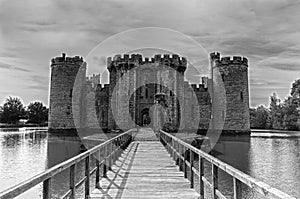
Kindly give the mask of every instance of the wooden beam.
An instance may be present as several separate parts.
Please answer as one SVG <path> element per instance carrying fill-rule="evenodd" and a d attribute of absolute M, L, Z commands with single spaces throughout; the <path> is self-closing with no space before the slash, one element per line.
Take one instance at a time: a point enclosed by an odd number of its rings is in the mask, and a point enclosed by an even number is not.
<path fill-rule="evenodd" d="M 69 179 L 70 177 L 70 182 L 69 187 L 71 191 L 70 195 L 70 199 L 75 199 L 75 164 L 73 164 L 70 168 L 70 175 Z"/>
<path fill-rule="evenodd" d="M 234 195 L 234 199 L 242 199 L 242 191 L 241 182 L 237 179 L 233 177 L 233 187 Z"/>
<path fill-rule="evenodd" d="M 194 164 L 194 153 L 191 149 L 190 151 L 190 188 L 194 188 L 194 174 L 193 170 Z"/>
<path fill-rule="evenodd" d="M 199 154 L 199 189 L 200 199 L 204 199 L 204 183 L 202 179 L 203 176 L 204 178 L 204 160 Z"/>
<path fill-rule="evenodd" d="M 51 178 L 49 178 L 47 179 L 43 182 L 43 199 L 51 199 Z"/>
<path fill-rule="evenodd" d="M 89 192 L 90 186 L 90 158 L 89 156 L 85 158 L 85 175 L 86 179 L 85 184 L 85 199 L 89 199 L 90 191 Z"/>

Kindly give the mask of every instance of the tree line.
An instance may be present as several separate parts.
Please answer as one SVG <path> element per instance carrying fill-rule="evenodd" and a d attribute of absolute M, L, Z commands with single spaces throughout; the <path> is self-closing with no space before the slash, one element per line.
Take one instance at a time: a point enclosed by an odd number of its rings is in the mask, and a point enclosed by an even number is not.
<path fill-rule="evenodd" d="M 250 122 L 251 128 L 267 129 L 290 130 L 300 130 L 300 79 L 297 79 L 292 85 L 291 91 L 289 96 L 283 100 L 279 99 L 276 93 L 273 93 L 270 97 L 270 103 L 268 107 L 261 105 L 255 108 L 250 108 Z"/>
<path fill-rule="evenodd" d="M 43 103 L 38 101 L 29 103 L 30 104 L 26 107 L 24 106 L 20 98 L 16 97 L 12 97 L 10 96 L 5 99 L 4 103 L 0 108 L 0 123 L 11 124 L 18 124 L 21 119 L 25 119 L 26 123 L 40 124 L 46 123 L 48 120 L 48 109 Z"/>

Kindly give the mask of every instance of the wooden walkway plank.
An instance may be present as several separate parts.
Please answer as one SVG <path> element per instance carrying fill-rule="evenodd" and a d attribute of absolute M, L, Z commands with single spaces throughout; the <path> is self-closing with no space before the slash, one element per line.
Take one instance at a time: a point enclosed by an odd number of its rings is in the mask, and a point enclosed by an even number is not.
<path fill-rule="evenodd" d="M 101 187 L 94 190 L 90 196 L 91 199 L 110 198 L 175 198 L 194 199 L 199 197 L 196 191 L 190 188 L 190 184 L 188 180 L 184 178 L 184 174 L 180 171 L 162 144 L 158 140 L 152 130 L 147 130 L 141 129 L 137 135 L 135 141 L 131 143 L 112 167 L 112 171 L 107 172 L 107 178 L 102 178 L 100 182 Z"/>

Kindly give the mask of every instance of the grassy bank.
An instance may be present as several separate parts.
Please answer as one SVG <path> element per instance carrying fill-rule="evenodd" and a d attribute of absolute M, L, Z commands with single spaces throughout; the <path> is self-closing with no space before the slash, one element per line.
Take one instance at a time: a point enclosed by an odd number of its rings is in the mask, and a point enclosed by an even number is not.
<path fill-rule="evenodd" d="M 47 123 L 39 124 L 31 124 L 33 123 L 25 124 L 21 123 L 17 124 L 8 124 L 0 123 L 0 128 L 15 128 L 30 127 L 47 127 L 48 125 Z"/>

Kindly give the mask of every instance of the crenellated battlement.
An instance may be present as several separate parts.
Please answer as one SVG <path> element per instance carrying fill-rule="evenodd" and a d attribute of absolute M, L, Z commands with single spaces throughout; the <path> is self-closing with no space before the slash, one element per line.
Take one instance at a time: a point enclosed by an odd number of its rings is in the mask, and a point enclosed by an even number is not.
<path fill-rule="evenodd" d="M 234 56 L 230 57 L 230 56 L 225 57 L 221 57 L 219 52 L 214 52 L 210 54 L 210 57 L 212 61 L 215 61 L 216 65 L 216 66 L 225 65 L 243 65 L 248 66 L 248 59 L 245 57 L 238 56 Z"/>
<path fill-rule="evenodd" d="M 84 128 L 93 128 L 99 125 L 102 129 L 111 130 L 124 126 L 124 130 L 138 125 L 143 126 L 148 125 L 148 118 L 157 93 L 167 95 L 164 108 L 167 113 L 161 118 L 156 118 L 157 128 L 164 128 L 162 119 L 167 119 L 167 129 L 176 130 L 183 123 L 183 128 L 208 130 L 212 114 L 216 114 L 216 118 L 225 116 L 224 130 L 234 130 L 249 131 L 250 127 L 249 110 L 248 69 L 248 59 L 242 56 L 224 57 L 218 52 L 212 52 L 208 56 L 212 68 L 208 78 L 205 74 L 200 74 L 198 84 L 192 84 L 183 76 L 187 66 L 187 59 L 176 54 L 156 54 L 150 57 L 144 57 L 140 54 L 120 54 L 107 58 L 107 68 L 109 72 L 109 84 L 100 84 L 100 74 L 86 75 L 86 67 L 86 63 L 81 56 L 67 57 L 65 53 L 51 60 L 51 75 L 49 123 L 49 129 L 76 129 L 77 123 Z M 79 122 L 74 122 L 73 110 L 79 111 L 80 115 Z M 215 99 L 220 106 L 227 108 L 223 111 L 219 106 L 215 109 L 212 103 Z M 79 77 L 79 86 L 74 87 L 74 83 Z M 78 95 L 80 90 L 80 99 L 73 98 L 74 94 Z M 91 117 L 95 113 L 97 117 Z M 114 116 L 113 110 L 117 112 Z M 130 115 L 126 115 L 128 110 Z"/>
<path fill-rule="evenodd" d="M 170 66 L 175 69 L 179 71 L 185 71 L 185 70 L 187 66 L 187 59 L 176 54 L 167 54 L 161 55 L 163 54 L 157 54 L 152 57 L 144 57 L 140 54 L 130 54 L 132 55 L 127 54 L 119 55 L 119 54 L 112 57 L 108 57 L 107 60 L 107 64 L 108 70 L 112 70 L 114 68 L 118 70 L 120 67 L 120 65 L 124 66 L 125 64 L 126 68 L 126 69 L 130 69 L 138 64 L 142 65 L 145 64 L 157 63 L 163 65 Z"/>
<path fill-rule="evenodd" d="M 72 64 L 79 65 L 84 63 L 84 61 L 82 57 L 78 56 L 70 57 L 66 57 L 66 54 L 64 53 L 63 52 L 61 57 L 56 57 L 51 60 L 51 66 L 59 64 Z"/>
<path fill-rule="evenodd" d="M 231 57 L 223 57 L 219 60 L 219 64 L 225 65 L 226 64 L 233 64 L 244 65 L 248 65 L 248 59 L 245 57 L 238 56 L 235 56 Z"/>
<path fill-rule="evenodd" d="M 211 60 L 220 60 L 220 53 L 218 52 L 212 52 L 211 54 L 210 52 L 210 56 Z"/>

